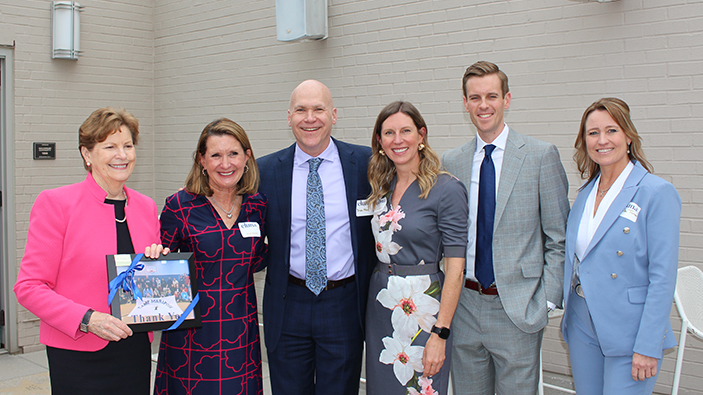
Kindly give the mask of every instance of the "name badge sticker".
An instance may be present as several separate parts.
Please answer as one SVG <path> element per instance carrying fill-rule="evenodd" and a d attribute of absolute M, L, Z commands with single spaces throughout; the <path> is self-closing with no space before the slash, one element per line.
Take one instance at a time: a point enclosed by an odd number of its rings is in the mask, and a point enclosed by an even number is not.
<path fill-rule="evenodd" d="M 630 202 L 623 211 L 620 215 L 620 216 L 629 220 L 633 222 L 636 222 L 640 211 L 641 209 L 636 203 L 632 202 Z"/>
<path fill-rule="evenodd" d="M 261 237 L 261 233 L 259 225 L 257 222 L 240 222 L 239 225 L 239 229 L 243 238 L 256 237 Z"/>
<path fill-rule="evenodd" d="M 373 215 L 373 212 L 369 206 L 366 199 L 361 199 L 356 201 L 356 216 L 358 217 L 369 216 Z"/>

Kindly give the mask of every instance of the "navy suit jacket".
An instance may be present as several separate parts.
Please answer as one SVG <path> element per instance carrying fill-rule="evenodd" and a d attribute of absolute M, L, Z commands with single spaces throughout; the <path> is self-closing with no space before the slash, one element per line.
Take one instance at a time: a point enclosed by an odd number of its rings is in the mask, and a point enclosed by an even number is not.
<path fill-rule="evenodd" d="M 270 352 L 276 348 L 281 332 L 286 300 L 290 263 L 291 217 L 291 200 L 292 178 L 295 144 L 289 147 L 261 158 L 257 161 L 261 176 L 259 191 L 268 197 L 266 228 L 269 249 L 264 259 L 267 269 L 264 293 L 263 316 L 266 347 Z M 367 198 L 371 191 L 367 176 L 368 161 L 371 155 L 370 147 L 348 144 L 332 139 L 338 150 L 344 175 L 356 279 L 355 284 L 358 294 L 358 308 L 349 314 L 358 314 L 359 324 L 363 331 L 369 279 L 375 263 L 374 244 L 370 223 L 370 216 L 356 217 L 356 202 Z"/>
<path fill-rule="evenodd" d="M 630 356 L 635 352 L 649 357 L 662 358 L 662 350 L 676 345 L 669 319 L 677 275 L 681 200 L 672 184 L 647 172 L 638 162 L 634 167 L 620 192 L 610 206 L 586 250 L 579 265 L 579 277 L 603 354 L 608 357 Z M 570 313 L 569 307 L 570 285 L 573 274 L 574 249 L 579 227 L 587 199 L 595 184 L 594 179 L 581 190 L 574 203 L 567 224 L 564 282 L 565 315 L 562 321 L 562 332 L 568 344 L 566 315 Z M 628 206 L 640 209 L 637 216 L 625 212 Z"/>

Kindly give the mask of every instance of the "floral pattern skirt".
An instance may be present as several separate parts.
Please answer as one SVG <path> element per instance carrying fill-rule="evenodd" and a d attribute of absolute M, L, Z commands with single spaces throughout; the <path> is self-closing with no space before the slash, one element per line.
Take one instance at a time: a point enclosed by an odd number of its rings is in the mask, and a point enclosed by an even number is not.
<path fill-rule="evenodd" d="M 443 282 L 443 273 L 401 276 L 389 274 L 377 268 L 373 272 L 370 284 L 366 318 L 366 395 L 417 395 L 447 395 L 451 358 L 451 336 L 447 341 L 445 352 L 446 359 L 439 373 L 429 378 L 422 378 L 423 367 L 422 360 L 425 345 L 430 335 L 430 330 L 436 321 Z"/>

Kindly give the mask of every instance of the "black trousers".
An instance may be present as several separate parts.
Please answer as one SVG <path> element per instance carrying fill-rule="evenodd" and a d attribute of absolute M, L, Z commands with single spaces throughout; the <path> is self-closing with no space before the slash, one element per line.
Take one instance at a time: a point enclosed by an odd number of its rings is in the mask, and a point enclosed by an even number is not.
<path fill-rule="evenodd" d="M 149 395 L 150 389 L 151 349 L 147 333 L 135 333 L 131 336 L 118 342 L 109 342 L 105 348 L 94 352 L 69 350 L 46 346 L 49 367 L 52 395 L 101 395 L 120 394 Z"/>

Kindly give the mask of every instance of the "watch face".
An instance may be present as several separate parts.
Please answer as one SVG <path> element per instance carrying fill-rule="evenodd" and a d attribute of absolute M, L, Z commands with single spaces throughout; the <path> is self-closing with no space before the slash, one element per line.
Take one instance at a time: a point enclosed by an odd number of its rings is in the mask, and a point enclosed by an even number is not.
<path fill-rule="evenodd" d="M 450 329 L 445 327 L 439 327 L 433 326 L 432 331 L 432 332 L 437 334 L 440 338 L 445 340 L 449 338 L 450 333 Z"/>

